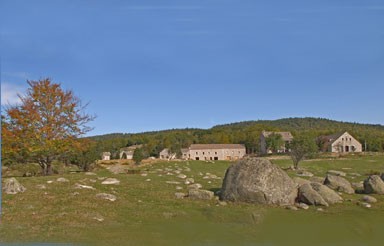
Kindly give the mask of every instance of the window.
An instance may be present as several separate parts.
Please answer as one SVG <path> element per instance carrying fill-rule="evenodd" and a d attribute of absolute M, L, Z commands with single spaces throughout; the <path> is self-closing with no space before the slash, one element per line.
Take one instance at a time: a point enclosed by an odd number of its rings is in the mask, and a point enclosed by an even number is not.
<path fill-rule="evenodd" d="M 196 152 L 196 155 L 198 155 L 198 152 Z"/>
<path fill-rule="evenodd" d="M 203 156 L 205 153 L 206 152 L 203 152 Z"/>
<path fill-rule="evenodd" d="M 215 155 L 217 155 L 217 152 L 215 152 Z"/>

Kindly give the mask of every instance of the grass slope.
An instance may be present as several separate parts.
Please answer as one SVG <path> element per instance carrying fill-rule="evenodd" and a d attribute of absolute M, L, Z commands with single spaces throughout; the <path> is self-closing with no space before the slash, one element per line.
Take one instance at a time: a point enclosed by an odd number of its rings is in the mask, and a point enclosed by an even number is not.
<path fill-rule="evenodd" d="M 219 189 L 229 162 L 220 162 L 210 163 L 195 161 L 187 162 L 162 162 L 146 167 L 148 176 L 120 174 L 112 174 L 107 170 L 99 170 L 96 176 L 89 176 L 82 173 L 66 174 L 62 176 L 71 181 L 63 184 L 55 180 L 60 176 L 27 178 L 17 178 L 28 190 L 18 195 L 3 195 L 3 218 L 0 228 L 0 244 L 33 242 L 70 243 L 77 245 L 294 245 L 380 245 L 382 241 L 382 228 L 384 228 L 384 196 L 376 195 L 378 202 L 369 209 L 355 205 L 361 195 L 342 195 L 346 199 L 351 199 L 339 205 L 334 205 L 319 213 L 314 206 L 307 211 L 292 211 L 281 208 L 247 204 L 236 204 L 230 203 L 226 206 L 218 205 L 216 200 L 208 201 L 178 200 L 173 197 L 177 186 L 183 187 L 182 191 L 186 192 L 186 185 L 167 184 L 166 181 L 183 181 L 175 175 L 166 175 L 178 170 L 202 184 L 204 188 L 214 191 Z M 328 169 L 367 174 L 373 171 L 384 171 L 384 156 L 365 156 L 331 160 L 302 161 L 302 168 L 323 177 Z M 96 194 L 102 192 L 116 194 L 117 200 L 113 202 L 96 198 Z M 122 182 L 118 185 L 101 185 L 101 177 L 114 177 Z M 74 189 L 75 183 L 93 186 L 96 190 Z M 274 163 L 283 167 L 291 165 L 290 160 L 273 160 Z M 217 175 L 222 179 L 204 179 L 206 173 Z M 348 176 L 354 182 L 365 178 Z M 43 183 L 47 189 L 35 188 Z M 54 181 L 49 185 L 46 181 Z"/>

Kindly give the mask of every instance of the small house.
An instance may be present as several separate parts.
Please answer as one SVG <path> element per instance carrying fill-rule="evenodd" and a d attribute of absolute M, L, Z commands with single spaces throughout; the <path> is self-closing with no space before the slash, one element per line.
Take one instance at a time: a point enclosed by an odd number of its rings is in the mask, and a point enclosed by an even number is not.
<path fill-rule="evenodd" d="M 110 160 L 111 153 L 109 152 L 103 152 L 102 155 L 101 159 L 104 161 L 105 160 Z"/>
<path fill-rule="evenodd" d="M 332 134 L 334 135 L 323 136 L 319 137 L 319 140 L 322 146 L 321 146 L 323 151 L 325 151 L 335 153 L 339 153 L 362 152 L 362 144 L 357 140 L 350 134 L 347 132 L 342 132 L 344 133 Z"/>

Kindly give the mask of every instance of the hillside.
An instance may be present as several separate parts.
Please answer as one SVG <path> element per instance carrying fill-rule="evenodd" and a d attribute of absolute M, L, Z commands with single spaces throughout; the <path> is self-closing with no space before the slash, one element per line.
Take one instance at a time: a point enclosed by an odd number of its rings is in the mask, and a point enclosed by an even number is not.
<path fill-rule="evenodd" d="M 155 156 L 164 148 L 170 148 L 177 151 L 181 148 L 187 147 L 191 144 L 196 143 L 237 143 L 244 144 L 249 152 L 254 152 L 258 150 L 258 139 L 260 134 L 263 130 L 272 131 L 291 131 L 293 135 L 302 134 L 309 134 L 314 137 L 347 131 L 362 143 L 367 143 L 367 151 L 384 151 L 384 125 L 378 125 L 336 121 L 322 118 L 284 118 L 286 119 L 270 120 L 247 121 L 215 126 L 209 129 L 193 129 L 189 128 L 183 129 L 174 129 L 131 134 L 127 133 L 116 133 L 91 137 L 89 138 L 97 141 L 100 151 L 109 151 L 113 153 L 118 152 L 119 148 L 135 144 L 145 144 L 148 155 Z"/>

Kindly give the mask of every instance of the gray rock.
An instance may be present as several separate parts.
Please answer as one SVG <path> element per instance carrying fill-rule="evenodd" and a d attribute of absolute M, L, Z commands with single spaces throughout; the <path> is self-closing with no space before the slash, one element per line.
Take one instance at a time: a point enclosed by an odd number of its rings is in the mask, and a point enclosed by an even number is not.
<path fill-rule="evenodd" d="M 371 175 L 365 180 L 364 181 L 364 192 L 367 194 L 373 194 L 371 193 L 378 194 L 384 194 L 384 182 L 379 175 Z"/>
<path fill-rule="evenodd" d="M 187 185 L 192 184 L 195 182 L 193 178 L 186 178 L 185 182 L 183 182 Z"/>
<path fill-rule="evenodd" d="M 362 175 L 358 173 L 349 173 L 350 176 L 356 177 L 360 177 Z"/>
<path fill-rule="evenodd" d="M 27 189 L 22 185 L 14 178 L 9 178 L 4 180 L 3 189 L 4 193 L 9 194 L 16 194 L 20 192 L 23 192 Z"/>
<path fill-rule="evenodd" d="M 102 199 L 108 200 L 110 201 L 114 201 L 118 198 L 116 196 L 111 194 L 105 193 L 99 193 L 95 195 L 97 196 L 95 197 Z"/>
<path fill-rule="evenodd" d="M 93 176 L 98 174 L 91 172 L 90 172 L 85 172 L 85 175 Z"/>
<path fill-rule="evenodd" d="M 324 181 L 324 185 L 325 185 L 334 190 L 342 192 L 349 194 L 354 194 L 355 192 L 355 191 L 352 187 L 350 182 L 344 178 L 340 176 L 329 175 L 328 173 Z"/>
<path fill-rule="evenodd" d="M 369 203 L 376 203 L 377 201 L 378 200 L 374 197 L 368 195 L 364 195 L 361 199 L 361 201 Z"/>
<path fill-rule="evenodd" d="M 324 185 L 319 183 L 312 183 L 310 184 L 313 189 L 329 204 L 341 203 L 343 200 L 343 198 L 337 193 L 335 191 Z"/>
<path fill-rule="evenodd" d="M 346 175 L 346 173 L 341 171 L 333 170 L 328 170 L 327 173 L 328 174 L 336 176 L 340 176 L 345 177 Z"/>
<path fill-rule="evenodd" d="M 177 176 L 177 177 L 183 179 L 187 178 L 188 177 L 184 174 L 180 174 L 178 175 Z"/>
<path fill-rule="evenodd" d="M 199 200 L 211 200 L 214 196 L 214 192 L 206 190 L 194 189 L 190 189 L 188 192 L 188 197 L 192 199 Z"/>
<path fill-rule="evenodd" d="M 381 178 L 384 182 L 384 173 L 381 174 Z"/>
<path fill-rule="evenodd" d="M 76 183 L 75 185 L 75 189 L 88 189 L 95 190 L 95 188 L 91 186 L 84 185 Z"/>
<path fill-rule="evenodd" d="M 286 209 L 295 211 L 299 209 L 295 206 L 293 205 L 289 205 L 285 207 Z"/>
<path fill-rule="evenodd" d="M 309 178 L 309 179 L 313 184 L 313 182 L 318 183 L 319 183 L 323 184 L 325 179 L 326 178 L 314 176 L 312 177 Z"/>
<path fill-rule="evenodd" d="M 298 186 L 298 187 L 304 184 L 308 184 L 312 182 L 310 181 L 309 180 L 298 177 L 293 177 L 292 179 Z"/>
<path fill-rule="evenodd" d="M 180 182 L 176 181 L 166 181 L 167 184 L 173 184 L 177 185 L 182 184 Z"/>
<path fill-rule="evenodd" d="M 310 184 L 304 184 L 298 188 L 298 200 L 309 205 L 315 205 L 328 206 L 328 204 L 317 191 L 314 190 Z"/>
<path fill-rule="evenodd" d="M 37 187 L 35 188 L 42 189 L 46 189 L 46 186 L 43 184 L 39 184 L 35 186 Z"/>
<path fill-rule="evenodd" d="M 315 175 L 310 172 L 303 170 L 298 170 L 296 175 L 298 176 L 307 177 L 311 177 Z"/>
<path fill-rule="evenodd" d="M 372 205 L 366 202 L 359 202 L 361 201 L 357 202 L 357 205 L 367 208 L 371 208 L 372 206 Z"/>
<path fill-rule="evenodd" d="M 364 183 L 363 181 L 361 182 L 353 182 L 351 183 L 352 187 L 356 190 L 364 190 Z"/>
<path fill-rule="evenodd" d="M 181 192 L 176 192 L 175 195 L 176 198 L 178 199 L 182 199 L 187 196 L 186 195 L 186 194 Z"/>
<path fill-rule="evenodd" d="M 107 185 L 120 184 L 120 181 L 115 178 L 108 178 L 104 180 L 101 184 Z"/>
<path fill-rule="evenodd" d="M 297 193 L 297 185 L 284 171 L 277 166 L 273 164 L 268 160 L 263 158 L 246 158 L 235 164 L 233 164 L 227 169 L 222 187 L 221 200 L 238 201 L 262 204 L 289 205 L 294 204 Z"/>
<path fill-rule="evenodd" d="M 303 203 L 299 203 L 294 205 L 297 207 L 305 210 L 309 209 L 309 206 L 307 204 Z"/>
<path fill-rule="evenodd" d="M 69 180 L 65 178 L 61 177 L 57 179 L 57 182 L 69 182 Z"/>
<path fill-rule="evenodd" d="M 194 183 L 194 184 L 188 186 L 188 189 L 201 189 L 203 186 L 202 185 L 198 183 Z"/>

